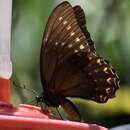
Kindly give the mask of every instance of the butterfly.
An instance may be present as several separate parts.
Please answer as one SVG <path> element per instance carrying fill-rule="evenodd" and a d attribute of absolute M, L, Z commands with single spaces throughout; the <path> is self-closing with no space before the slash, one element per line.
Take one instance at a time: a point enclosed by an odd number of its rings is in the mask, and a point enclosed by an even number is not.
<path fill-rule="evenodd" d="M 115 93 L 119 86 L 119 79 L 115 71 L 108 61 L 102 57 L 96 54 L 95 46 L 86 27 L 85 15 L 83 10 L 80 6 L 76 6 L 72 7 L 70 3 L 65 1 L 58 5 L 53 11 L 49 17 L 45 30 L 43 37 L 40 56 L 40 72 L 42 85 L 44 90 L 42 94 L 40 95 L 38 99 L 43 102 L 49 106 L 56 107 L 62 106 L 65 111 L 70 117 L 73 121 L 81 121 L 81 116 L 76 106 L 66 97 L 72 97 L 85 99 L 92 100 L 99 103 L 105 103 L 110 98 L 115 97 Z"/>

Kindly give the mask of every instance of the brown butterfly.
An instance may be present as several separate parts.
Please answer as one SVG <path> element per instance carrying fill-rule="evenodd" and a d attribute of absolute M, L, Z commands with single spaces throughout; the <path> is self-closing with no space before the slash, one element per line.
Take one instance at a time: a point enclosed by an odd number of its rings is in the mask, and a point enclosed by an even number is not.
<path fill-rule="evenodd" d="M 40 57 L 40 67 L 41 79 L 44 91 L 38 99 L 44 102 L 48 105 L 54 107 L 58 107 L 60 104 L 69 116 L 70 115 L 71 119 L 76 121 L 80 121 L 81 117 L 75 105 L 68 99 L 65 97 L 73 97 L 87 99 L 95 101 L 100 103 L 104 103 L 110 98 L 115 97 L 115 92 L 119 87 L 118 82 L 119 84 L 119 79 L 115 71 L 109 63 L 108 61 L 101 57 L 96 54 L 94 44 L 87 29 L 85 25 L 86 24 L 85 19 L 85 15 L 81 7 L 79 6 L 72 7 L 68 2 L 63 2 L 55 8 L 50 16 L 46 26 L 43 38 Z"/>

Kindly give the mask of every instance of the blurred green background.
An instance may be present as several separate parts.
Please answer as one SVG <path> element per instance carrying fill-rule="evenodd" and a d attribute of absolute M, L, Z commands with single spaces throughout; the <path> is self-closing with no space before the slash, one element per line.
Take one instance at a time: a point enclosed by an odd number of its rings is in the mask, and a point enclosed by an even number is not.
<path fill-rule="evenodd" d="M 68 0 L 73 5 L 80 5 L 84 9 L 86 16 L 87 26 L 92 38 L 95 42 L 97 50 L 97 53 L 109 60 L 114 67 L 118 74 L 120 78 L 120 88 L 116 94 L 116 98 L 113 99 L 104 104 L 98 104 L 92 101 L 89 101 L 77 99 L 72 99 L 75 103 L 79 109 L 82 116 L 85 121 L 89 123 L 95 123 L 110 127 L 126 123 L 130 123 L 130 60 L 129 58 L 130 54 L 130 0 L 111 0 L 107 1 L 101 0 Z M 62 2 L 62 0 L 13 0 L 12 26 L 12 46 L 11 44 L 12 53 L 11 51 L 13 66 L 13 75 L 11 80 L 13 80 L 22 87 L 24 85 L 28 88 L 34 89 L 39 93 L 43 92 L 41 84 L 39 69 L 39 60 L 41 43 L 42 37 L 47 20 L 49 15 L 56 5 Z M 17 88 L 13 85 L 11 85 L 11 102 L 16 106 L 21 103 L 25 103 L 29 102 L 34 99 L 36 95 L 24 89 Z M 65 115 L 62 109 L 59 110 L 64 117 Z M 57 114 L 55 110 L 56 109 L 52 109 L 56 116 Z"/>

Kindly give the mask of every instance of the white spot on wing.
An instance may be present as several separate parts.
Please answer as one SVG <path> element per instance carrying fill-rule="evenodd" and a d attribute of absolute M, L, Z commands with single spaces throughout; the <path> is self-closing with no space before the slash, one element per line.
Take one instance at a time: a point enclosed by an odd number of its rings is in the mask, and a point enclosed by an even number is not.
<path fill-rule="evenodd" d="M 79 51 L 75 49 L 74 52 L 77 53 Z"/>
<path fill-rule="evenodd" d="M 71 48 L 72 46 L 72 44 L 69 44 L 68 47 Z"/>
<path fill-rule="evenodd" d="M 84 50 L 84 46 L 81 44 L 79 48 L 82 50 L 83 48 Z"/>
<path fill-rule="evenodd" d="M 97 82 L 96 78 L 94 81 Z"/>
<path fill-rule="evenodd" d="M 58 42 L 55 42 L 55 45 L 58 45 Z"/>
<path fill-rule="evenodd" d="M 45 37 L 44 42 L 47 42 L 47 37 Z"/>
<path fill-rule="evenodd" d="M 96 63 L 97 62 L 99 64 L 101 64 L 101 59 L 97 59 Z"/>
<path fill-rule="evenodd" d="M 70 24 L 67 28 L 67 30 L 70 30 L 71 28 Z"/>
<path fill-rule="evenodd" d="M 65 44 L 65 42 L 63 42 L 62 41 L 61 46 L 64 46 Z"/>
<path fill-rule="evenodd" d="M 106 73 L 108 73 L 108 68 L 106 67 L 102 70 Z"/>
<path fill-rule="evenodd" d="M 91 72 L 88 73 L 91 77 L 92 73 Z"/>
<path fill-rule="evenodd" d="M 92 60 L 92 57 L 90 55 L 89 60 Z"/>
<path fill-rule="evenodd" d="M 117 82 L 115 77 L 114 80 L 114 84 L 118 83 Z"/>
<path fill-rule="evenodd" d="M 71 31 L 70 36 L 72 36 L 76 33 L 72 32 Z"/>
<path fill-rule="evenodd" d="M 98 96 L 101 98 L 103 98 L 103 95 Z"/>
<path fill-rule="evenodd" d="M 76 39 L 76 42 L 79 42 L 80 40 L 78 36 Z"/>
<path fill-rule="evenodd" d="M 113 78 L 107 78 L 106 82 L 107 81 L 110 85 L 111 83 L 111 79 Z"/>
<path fill-rule="evenodd" d="M 108 98 L 103 96 L 103 95 L 98 96 L 100 97 L 100 100 L 104 102 L 104 101 Z"/>
<path fill-rule="evenodd" d="M 111 88 L 107 88 L 106 91 L 107 95 L 108 93 L 109 95 Z"/>
<path fill-rule="evenodd" d="M 67 24 L 67 21 L 64 21 L 63 23 L 64 25 Z"/>
<path fill-rule="evenodd" d="M 59 21 L 60 21 L 64 18 L 61 17 L 59 17 Z"/>
<path fill-rule="evenodd" d="M 96 74 L 98 71 L 98 69 L 93 70 Z"/>

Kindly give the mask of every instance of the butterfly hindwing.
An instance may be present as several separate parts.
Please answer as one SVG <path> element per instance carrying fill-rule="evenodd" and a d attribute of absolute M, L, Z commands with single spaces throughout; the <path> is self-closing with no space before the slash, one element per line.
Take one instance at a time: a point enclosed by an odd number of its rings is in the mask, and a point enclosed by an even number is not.
<path fill-rule="evenodd" d="M 69 69 L 69 67 L 62 73 L 64 76 L 64 72 L 66 72 L 66 76 L 62 79 L 64 79 L 62 83 L 59 87 L 62 87 L 60 88 L 61 89 L 57 88 L 58 93 L 60 93 L 66 97 L 79 97 L 81 98 L 93 100 L 97 102 L 103 103 L 107 101 L 110 98 L 114 97 L 115 93 L 115 92 L 119 87 L 118 85 L 119 79 L 116 73 L 113 71 L 112 66 L 110 66 L 102 57 L 96 56 L 93 52 L 90 57 L 88 63 L 85 63 L 85 60 L 83 66 L 77 66 L 78 62 L 73 64 L 72 63 L 73 68 Z M 80 60 L 84 60 L 86 59 L 81 58 Z M 86 64 L 86 67 L 85 65 Z"/>

